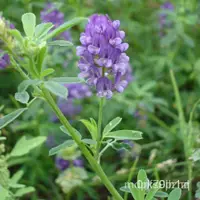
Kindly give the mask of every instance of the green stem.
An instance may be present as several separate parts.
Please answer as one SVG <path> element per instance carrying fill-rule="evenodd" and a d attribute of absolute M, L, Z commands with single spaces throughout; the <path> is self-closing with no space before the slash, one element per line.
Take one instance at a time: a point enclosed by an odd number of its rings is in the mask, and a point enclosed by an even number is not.
<path fill-rule="evenodd" d="M 99 164 L 98 164 L 96 160 L 91 154 L 87 148 L 81 141 L 81 140 L 77 135 L 74 129 L 70 124 L 58 107 L 56 103 L 54 101 L 50 93 L 44 88 L 42 88 L 42 91 L 44 95 L 44 97 L 47 102 L 51 107 L 56 114 L 60 121 L 65 127 L 71 135 L 72 138 L 77 144 L 88 161 L 94 170 L 101 179 L 101 180 L 107 188 L 114 198 L 116 200 L 123 200 L 123 199 L 114 187 L 112 183 L 111 183 L 106 175 Z"/>
<path fill-rule="evenodd" d="M 96 154 L 96 158 L 100 157 L 99 156 L 99 153 L 101 145 L 101 134 L 102 122 L 103 112 L 104 98 L 100 98 L 99 106 L 98 121 L 98 130 L 97 143 Z"/>
<path fill-rule="evenodd" d="M 185 148 L 186 148 L 186 144 L 187 140 L 185 136 L 186 136 L 185 133 L 185 118 L 183 110 L 183 108 L 181 100 L 179 91 L 175 77 L 174 73 L 172 69 L 170 69 L 170 75 L 174 91 L 175 95 L 175 96 L 177 107 L 179 118 L 180 130 L 182 135 L 182 139 L 184 143 Z M 187 154 L 185 150 L 186 156 Z"/>
<path fill-rule="evenodd" d="M 102 122 L 103 110 L 104 98 L 101 98 L 100 100 L 99 107 L 98 122 L 98 140 L 102 139 L 101 138 L 101 130 Z"/>

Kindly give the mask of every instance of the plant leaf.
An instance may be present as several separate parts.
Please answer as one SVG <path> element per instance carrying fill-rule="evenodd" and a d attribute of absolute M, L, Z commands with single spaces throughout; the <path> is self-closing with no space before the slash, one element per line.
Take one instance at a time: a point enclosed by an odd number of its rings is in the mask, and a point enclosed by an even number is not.
<path fill-rule="evenodd" d="M 79 83 L 84 82 L 84 79 L 83 79 L 76 77 L 56 77 L 52 79 L 51 80 L 56 82 L 65 84 L 70 83 Z"/>
<path fill-rule="evenodd" d="M 26 194 L 31 193 L 35 191 L 35 188 L 33 187 L 25 187 L 27 188 L 23 188 L 18 190 L 17 191 L 14 196 L 16 197 L 20 197 Z"/>
<path fill-rule="evenodd" d="M 61 125 L 60 130 L 66 134 L 71 137 L 71 136 L 67 130 L 63 125 L 62 127 Z M 78 132 L 75 128 L 74 130 L 79 138 L 81 139 L 82 137 L 80 133 L 81 132 Z"/>
<path fill-rule="evenodd" d="M 155 182 L 149 191 L 145 199 L 146 200 L 152 200 L 155 195 L 159 189 L 157 182 L 156 184 Z"/>
<path fill-rule="evenodd" d="M 82 142 L 86 144 L 95 145 L 97 142 L 95 140 L 89 139 L 82 139 Z"/>
<path fill-rule="evenodd" d="M 42 46 L 44 47 L 41 47 L 38 53 L 37 60 L 37 68 L 40 75 L 43 67 L 43 66 L 46 54 L 47 54 L 47 46 Z M 41 76 L 43 77 L 42 74 Z M 50 69 L 52 69 L 51 67 Z"/>
<path fill-rule="evenodd" d="M 21 43 L 19 44 L 23 44 L 23 38 L 20 32 L 16 29 L 10 29 L 9 31 L 12 36 L 19 42 Z"/>
<path fill-rule="evenodd" d="M 5 189 L 5 188 L 0 185 L 0 199 L 2 200 L 6 200 L 9 195 L 9 191 Z"/>
<path fill-rule="evenodd" d="M 1 118 L 0 119 L 0 129 L 4 128 L 6 126 L 13 121 L 18 117 L 26 110 L 28 109 L 26 108 L 22 108 L 17 110 L 16 110 L 13 112 Z"/>
<path fill-rule="evenodd" d="M 0 137 L 0 141 L 2 141 L 6 140 L 6 137 Z"/>
<path fill-rule="evenodd" d="M 120 190 L 127 193 L 131 193 L 130 189 L 128 187 L 124 186 L 120 188 Z"/>
<path fill-rule="evenodd" d="M 73 43 L 70 42 L 65 40 L 54 40 L 56 41 L 48 42 L 48 45 L 52 46 L 56 46 L 67 47 L 73 46 Z"/>
<path fill-rule="evenodd" d="M 74 141 L 72 140 L 68 140 L 66 141 L 60 145 L 57 146 L 51 149 L 50 148 L 49 155 L 50 156 L 55 155 L 56 154 L 62 150 L 73 145 L 74 143 Z"/>
<path fill-rule="evenodd" d="M 14 174 L 10 180 L 11 183 L 14 184 L 18 183 L 20 179 L 21 179 L 24 174 L 24 171 L 22 170 L 20 170 L 18 171 Z"/>
<path fill-rule="evenodd" d="M 49 69 L 45 69 L 45 70 L 41 72 L 41 77 L 45 77 L 53 73 L 54 73 L 55 70 L 52 68 L 47 68 Z"/>
<path fill-rule="evenodd" d="M 34 14 L 32 13 L 26 13 L 22 15 L 22 20 L 24 31 L 26 35 L 26 36 L 31 37 L 33 37 L 35 30 L 36 22 L 36 18 Z"/>
<path fill-rule="evenodd" d="M 1 105 L 0 108 L 0 112 L 4 109 L 4 105 Z"/>
<path fill-rule="evenodd" d="M 23 92 L 27 90 L 29 86 L 33 85 L 37 85 L 41 83 L 42 81 L 36 79 L 34 80 L 28 79 L 30 80 L 25 80 L 20 83 L 18 87 L 18 92 Z"/>
<path fill-rule="evenodd" d="M 116 117 L 116 118 L 109 122 L 106 126 L 103 131 L 103 135 L 108 133 L 114 128 L 121 122 L 122 118 L 118 117 Z"/>
<path fill-rule="evenodd" d="M 177 188 L 173 189 L 170 193 L 168 197 L 168 200 L 179 200 L 181 198 L 181 194 L 182 192 L 180 188 Z"/>
<path fill-rule="evenodd" d="M 120 190 L 127 193 L 131 193 L 132 197 L 133 195 L 134 200 L 144 200 L 140 198 L 139 193 L 140 195 L 140 190 L 137 188 L 135 184 L 131 182 L 129 185 L 124 186 L 120 188 Z"/>
<path fill-rule="evenodd" d="M 46 35 L 54 26 L 52 23 L 42 23 L 38 25 L 35 27 L 35 37 L 40 38 Z"/>
<path fill-rule="evenodd" d="M 148 180 L 145 170 L 141 169 L 138 173 L 137 178 L 138 183 L 142 184 L 140 188 L 139 189 L 140 191 L 139 196 L 140 194 L 140 199 L 144 199 L 145 194 L 145 190 L 149 188 L 147 188 L 148 186 Z"/>
<path fill-rule="evenodd" d="M 20 102 L 24 104 L 28 103 L 29 99 L 30 98 L 28 93 L 25 91 L 21 92 L 19 92 L 15 93 L 15 99 Z"/>
<path fill-rule="evenodd" d="M 87 18 L 82 17 L 79 17 L 75 18 L 67 22 L 66 22 L 54 30 L 45 37 L 44 36 L 44 40 L 47 40 L 56 36 L 60 34 L 70 28 L 73 27 L 73 26 L 78 24 L 82 22 L 83 21 L 87 20 Z"/>
<path fill-rule="evenodd" d="M 199 161 L 200 159 L 200 149 L 198 149 L 194 151 L 191 157 L 194 162 Z"/>
<path fill-rule="evenodd" d="M 132 186 L 129 188 L 134 199 L 137 200 L 144 200 L 140 198 L 140 191 L 136 186 L 136 185 L 132 183 Z"/>
<path fill-rule="evenodd" d="M 85 126 L 87 128 L 91 135 L 92 139 L 96 141 L 97 139 L 97 131 L 98 131 L 96 122 L 95 121 L 90 119 L 90 121 L 85 119 L 81 119 L 83 120 L 80 120 Z"/>
<path fill-rule="evenodd" d="M 168 196 L 169 195 L 165 192 L 160 191 L 156 192 L 157 193 L 153 196 L 157 197 L 162 198 L 167 198 Z"/>
<path fill-rule="evenodd" d="M 68 91 L 66 87 L 56 82 L 50 81 L 48 81 L 44 83 L 45 88 L 49 90 L 51 92 L 57 96 L 61 97 L 65 99 L 67 99 L 68 93 Z"/>
<path fill-rule="evenodd" d="M 12 188 L 17 189 L 21 188 L 25 188 L 26 186 L 22 184 L 13 183 L 9 183 L 9 187 Z"/>
<path fill-rule="evenodd" d="M 44 136 L 40 136 L 32 138 L 28 138 L 27 136 L 24 136 L 19 140 L 18 141 L 14 147 L 10 155 L 10 156 L 14 157 L 18 156 L 22 156 L 29 153 L 30 151 L 43 143 L 46 139 L 46 137 Z"/>
<path fill-rule="evenodd" d="M 142 139 L 142 132 L 130 130 L 120 130 L 118 131 L 110 132 L 104 135 L 103 137 L 106 138 L 113 138 L 117 140 L 138 140 Z"/>

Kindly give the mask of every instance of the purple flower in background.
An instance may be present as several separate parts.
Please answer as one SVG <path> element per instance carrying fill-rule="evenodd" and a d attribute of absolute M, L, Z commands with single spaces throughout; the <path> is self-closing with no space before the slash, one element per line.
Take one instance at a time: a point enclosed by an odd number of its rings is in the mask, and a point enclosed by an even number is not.
<path fill-rule="evenodd" d="M 70 165 L 70 161 L 66 160 L 62 159 L 64 158 L 56 157 L 56 162 L 55 160 L 56 166 L 58 169 L 63 171 L 63 170 L 67 169 Z"/>
<path fill-rule="evenodd" d="M 161 33 L 160 33 L 162 37 L 164 34 L 164 29 L 172 26 L 172 22 L 167 20 L 168 14 L 166 13 L 161 13 L 159 17 L 160 23 L 160 29 Z M 165 11 L 174 11 L 174 7 L 172 3 L 170 2 L 165 2 L 164 4 L 160 6 L 161 12 L 162 10 Z"/>
<path fill-rule="evenodd" d="M 76 167 L 83 167 L 84 165 L 84 164 L 83 160 L 79 158 L 80 159 L 77 159 L 73 160 L 73 165 Z"/>
<path fill-rule="evenodd" d="M 4 17 L 0 16 L 0 22 L 2 20 L 6 26 L 7 28 L 11 29 L 15 29 L 15 28 L 14 24 L 10 23 L 10 21 L 5 19 Z"/>
<path fill-rule="evenodd" d="M 10 59 L 9 55 L 5 53 L 1 50 L 0 51 L 0 70 L 3 69 L 4 69 L 8 66 L 10 65 Z"/>
<path fill-rule="evenodd" d="M 82 159 L 80 158 L 78 158 L 74 160 L 70 161 L 70 160 L 66 160 L 60 157 L 56 157 L 55 164 L 56 162 L 56 167 L 60 170 L 62 171 L 70 167 L 70 163 L 71 161 L 71 165 L 72 163 L 74 167 L 83 167 L 84 165 L 84 163 Z"/>
<path fill-rule="evenodd" d="M 82 108 L 80 105 L 76 105 L 74 102 L 74 100 L 81 99 L 83 99 L 91 96 L 92 94 L 92 93 L 87 85 L 79 83 L 76 83 L 72 84 L 68 84 L 64 85 L 68 88 L 68 100 L 66 100 L 59 98 L 57 103 L 59 107 L 65 116 L 67 116 L 71 117 L 75 116 L 80 113 Z M 56 116 L 53 116 L 52 121 L 56 122 L 58 120 Z"/>
<path fill-rule="evenodd" d="M 46 23 L 50 22 L 54 25 L 54 29 L 58 27 L 64 23 L 64 14 L 57 9 L 59 8 L 57 8 L 55 3 L 47 3 L 44 9 L 41 11 L 40 16 L 42 22 Z M 67 31 L 63 32 L 60 36 L 62 38 L 66 40 L 71 40 L 71 36 L 69 32 Z"/>
<path fill-rule="evenodd" d="M 161 4 L 161 9 L 164 9 L 167 10 L 165 9 L 173 11 L 174 9 L 174 5 L 170 2 L 165 2 L 162 6 Z"/>
<path fill-rule="evenodd" d="M 74 83 L 76 84 L 70 84 L 66 85 L 68 84 L 64 85 L 68 88 L 68 99 L 82 99 L 88 97 L 90 97 L 92 94 L 88 86 L 84 84 L 78 83 Z"/>
<path fill-rule="evenodd" d="M 59 99 L 58 102 L 58 106 L 61 110 L 65 116 L 73 117 L 74 116 L 80 113 L 81 111 L 81 106 L 79 105 L 75 105 L 73 101 L 74 100 L 69 100 Z M 57 117 L 56 118 L 57 120 Z"/>
<path fill-rule="evenodd" d="M 80 41 L 82 45 L 77 47 L 77 55 L 81 57 L 78 65 L 81 72 L 79 76 L 87 79 L 88 84 L 96 87 L 98 97 L 102 97 L 111 98 L 114 91 L 121 93 L 127 86 L 130 80 L 131 70 L 130 71 L 129 58 L 125 52 L 129 46 L 127 43 L 122 43 L 125 36 L 125 31 L 119 30 L 120 22 L 119 20 L 111 21 L 107 15 L 101 15 L 95 14 L 90 17 L 88 24 L 86 25 L 85 32 L 81 34 Z"/>
<path fill-rule="evenodd" d="M 14 24 L 10 23 L 9 25 L 10 29 L 15 29 L 15 28 Z"/>

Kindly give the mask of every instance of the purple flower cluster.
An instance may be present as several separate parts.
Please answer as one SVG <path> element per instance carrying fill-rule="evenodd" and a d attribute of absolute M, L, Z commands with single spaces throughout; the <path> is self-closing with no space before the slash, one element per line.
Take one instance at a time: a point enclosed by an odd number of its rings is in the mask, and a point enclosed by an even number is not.
<path fill-rule="evenodd" d="M 103 15 L 93 14 L 89 19 L 89 21 L 85 28 L 85 32 L 81 34 L 80 41 L 82 45 L 77 47 L 77 55 L 81 57 L 78 65 L 81 72 L 79 76 L 87 79 L 88 84 L 96 87 L 98 97 L 102 97 L 111 98 L 114 91 L 122 93 L 127 86 L 130 80 L 131 73 L 131 69 L 129 63 L 129 58 L 125 52 L 129 46 L 127 43 L 123 43 L 123 39 L 125 38 L 125 32 L 119 29 L 120 25 L 120 20 L 111 21 L 107 15 Z"/>
<path fill-rule="evenodd" d="M 62 171 L 70 167 L 70 165 L 72 166 L 79 167 L 83 167 L 84 165 L 83 160 L 80 158 L 78 158 L 72 161 L 66 160 L 60 157 L 56 157 L 55 164 L 56 162 L 56 167 L 60 170 Z"/>
<path fill-rule="evenodd" d="M 52 3 L 47 3 L 44 9 L 41 11 L 40 16 L 42 22 L 46 23 L 51 22 L 53 25 L 54 23 L 54 29 L 58 27 L 64 23 L 64 14 L 57 9 L 56 4 Z M 71 40 L 70 32 L 66 31 L 62 33 L 60 37 L 66 40 Z"/>
<path fill-rule="evenodd" d="M 165 35 L 164 34 L 164 30 L 167 28 L 172 26 L 172 22 L 167 21 L 168 14 L 166 13 L 161 13 L 159 17 L 160 24 L 161 36 Z M 162 10 L 165 11 L 174 11 L 174 7 L 172 3 L 170 2 L 166 2 L 160 6 L 161 12 Z"/>
<path fill-rule="evenodd" d="M 9 55 L 5 53 L 1 50 L 0 51 L 0 70 L 3 69 L 4 69 L 8 66 L 10 65 L 10 59 Z"/>

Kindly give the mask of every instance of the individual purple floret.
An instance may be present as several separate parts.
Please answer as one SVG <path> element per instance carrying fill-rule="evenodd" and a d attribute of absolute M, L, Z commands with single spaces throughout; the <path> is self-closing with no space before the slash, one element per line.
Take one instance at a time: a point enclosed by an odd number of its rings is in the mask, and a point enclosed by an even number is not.
<path fill-rule="evenodd" d="M 119 20 L 112 21 L 107 15 L 103 15 L 93 14 L 89 19 L 89 21 L 85 28 L 85 32 L 80 35 L 80 41 L 82 45 L 77 47 L 77 55 L 80 56 L 80 60 L 78 66 L 81 72 L 79 76 L 87 79 L 88 84 L 96 87 L 98 97 L 102 97 L 111 98 L 115 90 L 120 93 L 124 91 L 128 84 L 130 79 L 129 77 L 130 73 L 129 57 L 125 53 L 129 46 L 127 43 L 123 43 L 123 39 L 125 38 L 125 32 L 119 29 L 120 24 Z"/>
<path fill-rule="evenodd" d="M 76 167 L 83 167 L 84 165 L 84 163 L 82 159 L 77 159 L 73 160 L 73 165 Z"/>
<path fill-rule="evenodd" d="M 56 157 L 56 161 L 54 162 L 56 162 L 56 166 L 59 170 L 63 170 L 67 169 L 70 165 L 70 161 L 66 160 L 62 159 L 64 158 Z"/>
<path fill-rule="evenodd" d="M 14 24 L 10 23 L 9 25 L 10 29 L 15 29 L 15 28 Z"/>
<path fill-rule="evenodd" d="M 57 8 L 55 3 L 47 3 L 44 9 L 41 11 L 40 16 L 42 22 L 46 23 L 50 22 L 54 25 L 54 29 L 58 27 L 64 23 L 64 14 L 57 9 L 59 8 Z M 64 32 L 59 36 L 62 38 L 66 40 L 71 40 L 70 32 L 66 31 Z"/>
<path fill-rule="evenodd" d="M 164 29 L 172 26 L 172 22 L 168 21 L 167 20 L 168 14 L 166 13 L 161 13 L 159 17 L 160 22 L 160 26 L 161 36 L 165 35 L 164 34 Z M 161 12 L 162 10 L 165 11 L 174 11 L 174 5 L 170 2 L 166 2 L 160 6 Z"/>
<path fill-rule="evenodd" d="M 10 65 L 10 59 L 9 55 L 5 53 L 1 50 L 0 51 L 0 69 L 4 69 L 8 66 Z"/>

